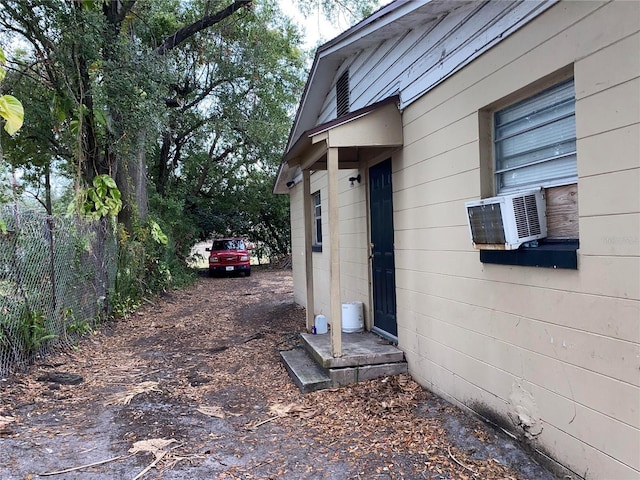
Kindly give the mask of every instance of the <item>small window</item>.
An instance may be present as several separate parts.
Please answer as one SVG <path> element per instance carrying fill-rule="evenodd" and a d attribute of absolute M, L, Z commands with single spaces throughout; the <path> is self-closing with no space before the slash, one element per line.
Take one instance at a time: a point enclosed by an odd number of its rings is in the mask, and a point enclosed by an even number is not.
<path fill-rule="evenodd" d="M 503 195 L 544 188 L 547 225 L 547 236 L 535 242 L 526 243 L 514 250 L 480 250 L 480 259 L 482 263 L 557 268 L 578 269 L 577 252 L 579 244 L 577 200 L 578 188 L 575 115 L 575 89 L 573 77 L 499 110 L 481 112 L 481 138 L 486 138 L 486 149 L 481 149 L 481 158 L 486 159 L 486 167 L 493 167 L 493 175 L 485 178 L 481 189 L 485 197 Z M 486 134 L 492 128 L 491 141 Z"/>
<path fill-rule="evenodd" d="M 500 194 L 540 187 L 553 187 L 577 182 L 575 107 L 574 81 L 571 79 L 494 113 L 495 193 Z"/>
<path fill-rule="evenodd" d="M 347 69 L 338 79 L 336 85 L 336 102 L 337 118 L 350 112 L 349 82 L 349 72 Z"/>
<path fill-rule="evenodd" d="M 322 251 L 322 228 L 321 205 L 321 201 L 320 190 L 312 195 L 312 207 L 313 209 L 312 216 L 314 224 L 313 227 L 313 236 L 314 234 L 312 250 L 314 251 Z"/>

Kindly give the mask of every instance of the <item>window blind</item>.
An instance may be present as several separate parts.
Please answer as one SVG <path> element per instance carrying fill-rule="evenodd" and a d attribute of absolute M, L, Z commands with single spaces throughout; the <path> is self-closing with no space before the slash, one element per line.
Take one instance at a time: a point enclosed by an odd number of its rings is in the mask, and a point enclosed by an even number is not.
<path fill-rule="evenodd" d="M 550 187 L 577 182 L 574 81 L 571 79 L 548 89 L 534 96 L 494 113 L 494 144 L 496 193 L 507 193 L 537 187 Z"/>

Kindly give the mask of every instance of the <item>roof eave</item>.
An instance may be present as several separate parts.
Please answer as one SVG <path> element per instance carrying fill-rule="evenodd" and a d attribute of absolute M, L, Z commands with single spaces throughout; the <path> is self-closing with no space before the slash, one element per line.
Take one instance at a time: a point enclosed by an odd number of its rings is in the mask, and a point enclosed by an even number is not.
<path fill-rule="evenodd" d="M 300 125 L 308 122 L 302 122 L 302 115 L 310 110 L 315 111 L 317 109 L 306 109 L 309 92 L 318 88 L 318 83 L 325 84 L 332 81 L 334 72 L 338 65 L 347 55 L 344 51 L 345 47 L 357 42 L 379 30 L 383 27 L 408 14 L 433 0 L 397 0 L 382 8 L 336 37 L 317 48 L 313 61 L 290 132 L 287 144 L 287 151 L 291 148 L 299 135 L 300 129 L 307 130 L 310 125 Z M 323 68 L 319 69 L 321 62 Z"/>

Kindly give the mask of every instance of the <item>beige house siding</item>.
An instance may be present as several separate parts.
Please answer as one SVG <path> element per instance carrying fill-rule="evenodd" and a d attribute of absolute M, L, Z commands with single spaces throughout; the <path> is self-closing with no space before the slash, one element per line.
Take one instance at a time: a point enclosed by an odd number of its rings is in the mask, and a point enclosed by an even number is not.
<path fill-rule="evenodd" d="M 340 201 L 339 215 L 340 219 L 340 247 L 341 297 L 343 302 L 363 301 L 365 319 L 368 318 L 369 303 L 367 219 L 366 184 L 364 179 L 352 186 L 348 179 L 358 174 L 358 170 L 341 170 L 339 179 Z M 322 207 L 323 252 L 313 252 L 314 276 L 314 290 L 315 314 L 324 314 L 330 323 L 329 268 L 328 239 L 327 174 L 323 171 L 317 171 L 311 177 L 311 193 L 320 191 Z M 306 278 L 305 273 L 302 184 L 299 184 L 291 190 L 292 253 L 294 278 L 294 300 L 301 305 L 306 305 Z"/>
<path fill-rule="evenodd" d="M 640 1 L 594 2 L 559 2 L 414 102 L 402 111 L 404 147 L 392 155 L 398 343 L 405 353 L 412 376 L 424 386 L 522 436 L 528 436 L 532 446 L 587 479 L 640 479 Z M 468 235 L 464 203 L 489 195 L 482 152 L 487 147 L 480 136 L 491 116 L 483 112 L 528 96 L 572 73 L 575 81 L 580 251 L 577 270 L 522 267 L 481 263 Z M 340 170 L 340 229 L 341 301 L 363 301 L 369 326 L 370 290 L 367 184 L 367 167 L 386 156 L 363 163 L 360 171 Z M 290 189 L 295 302 L 306 304 L 302 184 Z M 325 252 L 313 253 L 315 313 L 329 314 L 329 254 Z M 325 244 L 328 240 L 327 174 L 319 170 L 311 176 L 311 193 L 321 190 Z M 351 186 L 348 177 L 361 173 L 362 183 Z M 530 422 L 527 432 L 518 424 Z"/>
<path fill-rule="evenodd" d="M 424 385 L 518 432 L 515 421 L 525 408 L 534 423 L 532 445 L 589 479 L 640 478 L 640 121 L 640 2 L 560 2 L 403 111 L 405 148 L 394 160 L 394 205 L 399 345 L 406 353 L 412 375 Z M 463 202 L 481 198 L 479 122 L 483 121 L 479 111 L 518 92 L 526 94 L 528 85 L 573 65 L 576 94 L 580 247 L 578 271 L 482 264 L 469 239 Z"/>
<path fill-rule="evenodd" d="M 293 293 L 295 302 L 300 305 L 306 306 L 306 283 L 305 260 L 304 253 L 305 249 L 304 242 L 304 224 L 303 209 L 302 186 L 298 185 L 290 190 L 290 208 L 291 242 L 292 266 L 294 292 Z"/>

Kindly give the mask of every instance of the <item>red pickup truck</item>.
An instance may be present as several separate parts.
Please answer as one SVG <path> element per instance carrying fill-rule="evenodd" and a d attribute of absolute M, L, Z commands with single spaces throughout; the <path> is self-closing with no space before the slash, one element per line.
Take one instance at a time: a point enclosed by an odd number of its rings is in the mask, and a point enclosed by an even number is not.
<path fill-rule="evenodd" d="M 210 252 L 209 259 L 209 275 L 213 276 L 226 273 L 228 274 L 242 272 L 246 276 L 250 276 L 251 270 L 249 248 L 243 238 L 222 238 L 213 240 L 212 247 L 205 250 Z"/>

